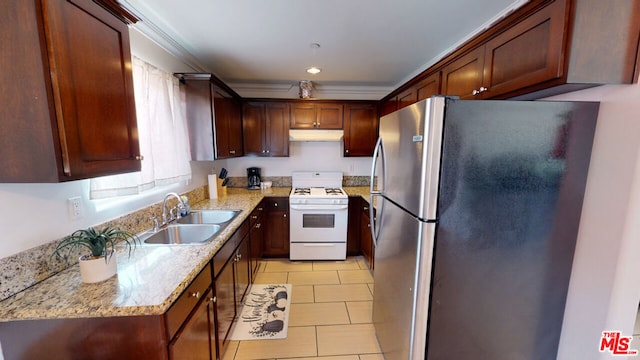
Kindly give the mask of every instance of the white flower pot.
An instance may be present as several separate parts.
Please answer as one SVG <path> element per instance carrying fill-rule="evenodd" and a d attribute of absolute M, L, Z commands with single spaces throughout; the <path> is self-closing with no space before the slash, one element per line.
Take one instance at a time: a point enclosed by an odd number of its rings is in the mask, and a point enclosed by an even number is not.
<path fill-rule="evenodd" d="M 117 273 L 116 256 L 115 250 L 105 263 L 105 257 L 94 258 L 89 255 L 84 255 L 79 258 L 79 263 L 81 276 L 84 283 L 94 283 L 106 280 Z"/>

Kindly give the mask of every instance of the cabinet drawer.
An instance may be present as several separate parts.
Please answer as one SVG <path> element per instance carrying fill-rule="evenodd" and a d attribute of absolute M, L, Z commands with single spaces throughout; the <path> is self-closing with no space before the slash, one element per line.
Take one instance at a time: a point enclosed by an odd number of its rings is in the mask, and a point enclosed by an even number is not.
<path fill-rule="evenodd" d="M 213 271 L 214 277 L 217 277 L 219 273 L 224 266 L 227 261 L 233 256 L 236 249 L 242 240 L 248 233 L 250 229 L 249 221 L 247 218 L 243 223 L 223 246 L 224 247 L 220 248 L 213 258 Z"/>
<path fill-rule="evenodd" d="M 289 202 L 288 198 L 284 197 L 270 197 L 272 198 L 267 198 L 263 199 L 264 207 L 267 211 L 274 210 L 283 210 L 288 211 Z"/>
<path fill-rule="evenodd" d="M 168 339 L 172 338 L 202 297 L 206 294 L 212 283 L 211 269 L 210 265 L 207 265 L 180 296 L 167 312 L 166 315 L 166 320 L 168 335 Z"/>

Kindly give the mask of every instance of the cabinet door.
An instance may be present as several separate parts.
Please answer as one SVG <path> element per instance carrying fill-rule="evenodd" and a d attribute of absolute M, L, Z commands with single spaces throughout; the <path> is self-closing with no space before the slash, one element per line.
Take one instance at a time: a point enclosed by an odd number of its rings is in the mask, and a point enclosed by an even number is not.
<path fill-rule="evenodd" d="M 62 158 L 64 179 L 69 180 L 140 170 L 139 150 L 131 69 L 128 26 L 89 0 L 72 1 L 47 1 L 43 3 L 44 20 L 48 54 L 52 69 L 51 74 L 53 96 Z"/>
<path fill-rule="evenodd" d="M 234 260 L 235 280 L 235 292 L 236 306 L 239 312 L 242 306 L 242 301 L 247 290 L 250 284 L 250 246 L 249 248 L 250 240 L 249 236 L 245 236 L 245 237 L 239 246 Z"/>
<path fill-rule="evenodd" d="M 247 155 L 258 155 L 262 156 L 266 154 L 265 131 L 265 104 L 261 103 L 245 103 L 243 106 L 242 122 L 243 132 L 243 143 L 244 153 Z"/>
<path fill-rule="evenodd" d="M 214 281 L 214 286 L 216 301 L 216 337 L 218 350 L 220 354 L 224 353 L 225 348 L 228 343 L 228 335 L 236 315 L 235 296 L 235 292 L 233 263 L 230 261 L 222 269 Z"/>
<path fill-rule="evenodd" d="M 214 144 L 216 159 L 217 159 L 243 156 L 242 147 L 242 131 L 241 112 L 239 103 L 228 93 L 216 85 L 212 83 L 213 102 L 213 121 L 215 125 L 215 133 Z"/>
<path fill-rule="evenodd" d="M 181 360 L 212 359 L 216 359 L 216 351 L 215 330 L 212 325 L 215 324 L 214 311 L 214 305 L 212 297 L 212 291 L 209 289 L 205 294 L 199 304 L 193 311 L 189 318 L 185 323 L 181 331 L 176 335 L 174 339 L 169 345 L 169 353 L 170 359 Z"/>
<path fill-rule="evenodd" d="M 347 242 L 347 256 L 356 256 L 361 254 L 361 244 L 360 240 L 361 232 L 361 211 L 362 213 L 361 197 L 353 197 L 349 197 L 348 219 Z"/>
<path fill-rule="evenodd" d="M 316 108 L 314 104 L 306 103 L 291 103 L 290 105 L 291 109 L 290 128 L 295 129 L 311 129 L 316 127 Z"/>
<path fill-rule="evenodd" d="M 397 96 L 397 108 L 400 109 L 415 103 L 417 100 L 417 95 L 413 88 L 411 88 L 404 91 Z"/>
<path fill-rule="evenodd" d="M 344 156 L 372 156 L 378 136 L 378 123 L 377 110 L 375 104 L 347 104 L 345 107 L 344 146 Z"/>
<path fill-rule="evenodd" d="M 231 110 L 230 109 L 231 115 L 229 121 L 228 138 L 229 136 L 229 157 L 240 157 L 244 155 L 243 149 L 243 145 L 242 112 L 242 105 L 239 100 L 233 99 L 230 104 Z"/>
<path fill-rule="evenodd" d="M 380 109 L 379 111 L 380 117 L 387 115 L 398 110 L 398 103 L 397 96 L 395 96 L 390 99 L 384 102 L 380 105 Z"/>
<path fill-rule="evenodd" d="M 486 43 L 485 52 L 484 87 L 489 89 L 481 94 L 483 98 L 488 98 L 563 76 L 564 57 L 562 57 L 565 8 L 565 1 L 556 1 L 515 25 Z"/>
<path fill-rule="evenodd" d="M 266 257 L 289 257 L 289 238 L 288 199 L 284 198 L 270 198 L 265 201 L 267 201 L 266 212 L 264 218 L 265 225 L 263 249 L 263 255 Z"/>
<path fill-rule="evenodd" d="M 320 103 L 316 105 L 316 128 L 325 129 L 343 129 L 343 105 L 339 103 Z"/>
<path fill-rule="evenodd" d="M 462 99 L 476 99 L 477 95 L 473 91 L 481 91 L 483 83 L 484 53 L 484 45 L 465 55 L 446 66 L 442 70 L 443 94 L 458 96 Z"/>
<path fill-rule="evenodd" d="M 289 157 L 289 105 L 284 103 L 270 103 L 266 105 L 266 130 L 265 135 L 266 139 L 266 156 L 277 157 Z"/>
<path fill-rule="evenodd" d="M 442 72 L 438 71 L 426 77 L 417 84 L 414 87 L 417 97 L 417 101 L 420 101 L 430 97 L 441 93 L 440 89 L 441 83 L 441 73 Z"/>
<path fill-rule="evenodd" d="M 250 251 L 251 255 L 250 257 L 252 278 L 254 278 L 259 268 L 260 261 L 262 257 L 263 251 L 263 226 L 262 205 L 260 205 L 254 211 L 251 216 L 251 220 L 252 226 L 250 233 Z"/>
<path fill-rule="evenodd" d="M 370 227 L 370 220 L 368 207 L 369 205 L 367 201 L 362 201 L 362 205 L 361 220 L 360 224 L 361 228 L 361 243 L 362 253 L 364 257 L 367 262 L 370 269 L 373 270 L 374 268 L 374 253 L 375 249 L 373 243 Z"/>

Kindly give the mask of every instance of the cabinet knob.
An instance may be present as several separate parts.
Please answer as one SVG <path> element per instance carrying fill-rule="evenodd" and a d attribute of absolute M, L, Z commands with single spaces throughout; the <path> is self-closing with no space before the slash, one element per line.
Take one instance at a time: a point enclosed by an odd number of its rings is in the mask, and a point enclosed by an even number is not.
<path fill-rule="evenodd" d="M 261 207 L 260 207 L 256 210 L 261 211 L 264 209 Z"/>
<path fill-rule="evenodd" d="M 266 153 L 270 153 L 270 150 L 266 150 Z"/>
<path fill-rule="evenodd" d="M 278 202 L 274 203 L 274 207 L 278 207 L 278 203 L 276 203 Z"/>
<path fill-rule="evenodd" d="M 363 211 L 368 211 L 369 209 L 369 208 L 365 206 L 364 208 L 363 206 Z"/>
<path fill-rule="evenodd" d="M 259 229 L 261 227 L 261 223 L 257 223 L 255 226 L 256 229 Z"/>
<path fill-rule="evenodd" d="M 200 293 L 198 290 L 197 292 L 193 293 L 195 292 L 190 293 L 190 297 L 198 298 L 200 297 Z"/>
<path fill-rule="evenodd" d="M 235 150 L 229 150 L 229 153 L 233 155 L 237 153 L 236 152 Z"/>
<path fill-rule="evenodd" d="M 140 161 L 143 160 L 144 160 L 144 156 L 142 155 L 137 155 L 135 158 L 135 159 Z"/>
<path fill-rule="evenodd" d="M 263 148 L 262 153 L 266 153 L 266 149 L 265 151 Z"/>
<path fill-rule="evenodd" d="M 283 213 L 283 217 L 286 218 L 287 216 L 286 212 L 284 215 Z"/>
<path fill-rule="evenodd" d="M 216 303 L 217 302 L 217 298 L 216 296 L 212 296 L 214 297 L 210 298 L 210 300 L 212 303 Z"/>
<path fill-rule="evenodd" d="M 347 149 L 344 151 L 347 153 L 349 153 L 349 150 Z"/>
<path fill-rule="evenodd" d="M 481 92 L 480 91 L 475 89 L 472 91 L 472 95 L 477 95 Z"/>
<path fill-rule="evenodd" d="M 251 218 L 255 220 L 256 219 L 259 217 L 257 215 L 253 215 Z"/>

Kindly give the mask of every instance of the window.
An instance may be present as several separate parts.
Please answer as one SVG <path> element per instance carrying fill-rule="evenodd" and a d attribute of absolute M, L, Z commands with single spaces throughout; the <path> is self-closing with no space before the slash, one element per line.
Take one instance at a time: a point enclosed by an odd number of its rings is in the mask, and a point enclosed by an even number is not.
<path fill-rule="evenodd" d="M 178 80 L 170 74 L 134 57 L 132 62 L 133 68 L 133 77 L 140 147 L 140 151 L 143 156 L 140 172 L 109 176 L 92 179 L 90 187 L 90 198 L 95 199 L 126 195 L 133 195 L 158 186 L 176 183 L 191 178 L 190 155 L 185 109 L 184 95 L 181 91 Z"/>

